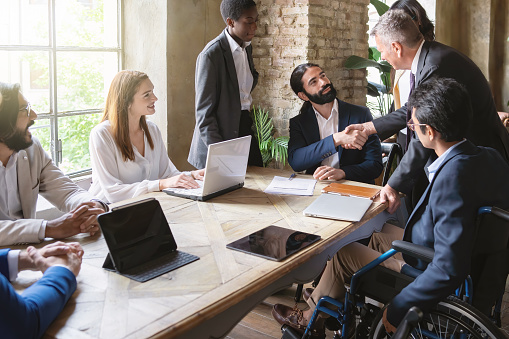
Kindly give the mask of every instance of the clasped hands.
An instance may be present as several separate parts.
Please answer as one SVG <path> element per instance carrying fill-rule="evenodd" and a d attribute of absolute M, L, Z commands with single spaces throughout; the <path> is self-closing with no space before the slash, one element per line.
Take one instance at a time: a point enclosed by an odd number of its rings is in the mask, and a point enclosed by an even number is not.
<path fill-rule="evenodd" d="M 27 270 L 38 270 L 44 273 L 49 267 L 56 266 L 62 266 L 68 268 L 76 277 L 79 273 L 84 252 L 80 244 L 75 242 L 71 243 L 66 243 L 59 241 L 45 246 L 40 249 L 30 246 L 25 250 L 21 251 L 18 258 L 18 271 Z"/>

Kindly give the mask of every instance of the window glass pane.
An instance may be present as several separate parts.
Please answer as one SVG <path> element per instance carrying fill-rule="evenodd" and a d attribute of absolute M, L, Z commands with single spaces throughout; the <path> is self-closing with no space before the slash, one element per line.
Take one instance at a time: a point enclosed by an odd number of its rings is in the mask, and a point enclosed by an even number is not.
<path fill-rule="evenodd" d="M 65 111 L 89 109 L 97 108 L 102 109 L 104 105 L 106 94 L 111 81 L 118 70 L 118 60 L 117 53 L 111 52 L 59 52 L 57 55 L 57 100 L 59 112 Z"/>
<path fill-rule="evenodd" d="M 117 1 L 113 0 L 56 0 L 56 24 L 57 46 L 102 47 L 117 47 Z"/>
<path fill-rule="evenodd" d="M 49 46 L 49 35 L 48 16 L 49 10 L 48 0 L 0 0 L 0 45 L 36 45 Z"/>
<path fill-rule="evenodd" d="M 30 127 L 30 131 L 32 135 L 38 139 L 41 143 L 43 149 L 51 155 L 51 142 L 50 119 L 36 119 L 35 124 Z"/>
<path fill-rule="evenodd" d="M 26 52 L 4 51 L 0 51 L 0 81 L 11 83 L 20 83 L 22 92 L 26 98 L 33 106 L 34 110 L 38 113 L 48 113 L 50 108 L 49 69 L 49 57 L 48 52 L 36 51 Z"/>
<path fill-rule="evenodd" d="M 91 168 L 89 150 L 89 137 L 91 129 L 100 122 L 100 118 L 102 117 L 102 113 L 95 114 L 90 114 L 59 118 L 58 120 L 59 128 L 59 137 L 62 141 L 63 152 L 62 157 L 62 162 L 59 166 L 64 173 L 69 173 L 84 169 Z"/>

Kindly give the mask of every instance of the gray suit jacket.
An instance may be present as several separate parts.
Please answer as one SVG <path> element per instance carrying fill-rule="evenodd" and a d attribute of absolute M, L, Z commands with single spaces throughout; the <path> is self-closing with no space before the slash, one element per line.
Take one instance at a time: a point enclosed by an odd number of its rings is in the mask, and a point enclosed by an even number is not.
<path fill-rule="evenodd" d="M 226 36 L 227 33 L 225 29 L 218 37 L 208 43 L 196 60 L 195 85 L 195 104 L 196 124 L 188 158 L 188 162 L 196 168 L 205 168 L 208 145 L 214 143 L 239 137 L 239 129 L 241 109 L 240 96 L 236 70 L 229 43 Z M 252 49 L 251 45 L 246 48 L 249 64 L 253 77 L 253 90 L 257 83 L 258 74 L 254 67 L 252 55 Z"/>
<path fill-rule="evenodd" d="M 25 150 L 18 151 L 17 167 L 18 187 L 23 215 L 23 219 L 15 220 L 0 220 L 0 246 L 10 245 L 17 243 L 35 243 L 40 241 L 38 235 L 42 225 L 43 220 L 34 219 L 36 216 L 36 206 L 39 193 L 60 210 L 67 212 L 73 209 L 83 202 L 89 201 L 94 198 L 86 191 L 78 187 L 75 183 L 62 173 L 60 169 L 56 167 L 49 156 L 44 150 L 38 140 L 34 138 L 34 144 Z"/>
<path fill-rule="evenodd" d="M 433 77 L 452 78 L 461 83 L 466 87 L 471 99 L 473 110 L 473 118 L 472 123 L 467 133 L 466 138 L 478 146 L 487 146 L 496 149 L 505 160 L 509 162 L 509 135 L 499 119 L 488 82 L 476 64 L 466 56 L 451 47 L 435 42 L 425 42 L 422 48 L 417 67 L 416 82 L 416 87 Z M 404 193 L 409 193 L 426 165 L 431 163 L 436 157 L 434 152 L 423 147 L 419 140 L 414 136 L 403 159 L 387 183 L 393 188 Z M 406 114 L 407 108 L 406 104 L 398 110 L 373 121 L 378 134 L 382 140 L 395 133 L 406 126 Z"/>

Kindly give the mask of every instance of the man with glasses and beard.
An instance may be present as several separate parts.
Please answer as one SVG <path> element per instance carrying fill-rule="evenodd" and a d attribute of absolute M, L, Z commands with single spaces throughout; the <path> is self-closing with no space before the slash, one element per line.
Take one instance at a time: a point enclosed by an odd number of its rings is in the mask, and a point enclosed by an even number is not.
<path fill-rule="evenodd" d="M 336 90 L 321 68 L 317 64 L 307 63 L 296 67 L 292 73 L 290 83 L 292 89 L 299 98 L 305 101 L 298 115 L 290 120 L 289 162 L 294 171 L 304 171 L 308 174 L 313 174 L 314 178 L 320 180 L 338 180 L 345 179 L 369 183 L 374 183 L 374 179 L 380 175 L 383 169 L 380 142 L 377 135 L 368 136 L 362 131 L 355 130 L 345 134 L 344 129 L 351 124 L 372 121 L 372 117 L 368 108 L 347 103 L 336 98 Z M 355 149 L 344 149 L 341 145 L 353 145 Z"/>
<path fill-rule="evenodd" d="M 59 170 L 54 164 L 37 139 L 33 138 L 29 130 L 37 116 L 21 93 L 19 84 L 13 84 L 0 83 L 0 246 L 18 243 L 34 243 L 42 241 L 47 237 L 58 239 L 66 238 L 81 233 L 88 233 L 92 235 L 98 231 L 97 215 L 109 209 L 102 201 L 96 200 L 86 191 L 80 188 Z M 35 219 L 38 194 L 40 194 L 60 210 L 67 213 L 58 218 L 51 220 Z"/>

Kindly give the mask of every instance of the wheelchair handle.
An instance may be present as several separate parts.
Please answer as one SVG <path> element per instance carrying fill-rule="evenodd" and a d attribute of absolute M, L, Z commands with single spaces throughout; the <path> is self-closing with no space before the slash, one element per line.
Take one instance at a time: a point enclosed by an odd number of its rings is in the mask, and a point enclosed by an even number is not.
<path fill-rule="evenodd" d="M 419 308 L 414 306 L 410 308 L 410 309 L 405 316 L 402 322 L 395 333 L 392 337 L 392 339 L 407 339 L 411 331 L 416 327 L 423 317 L 423 313 Z"/>

